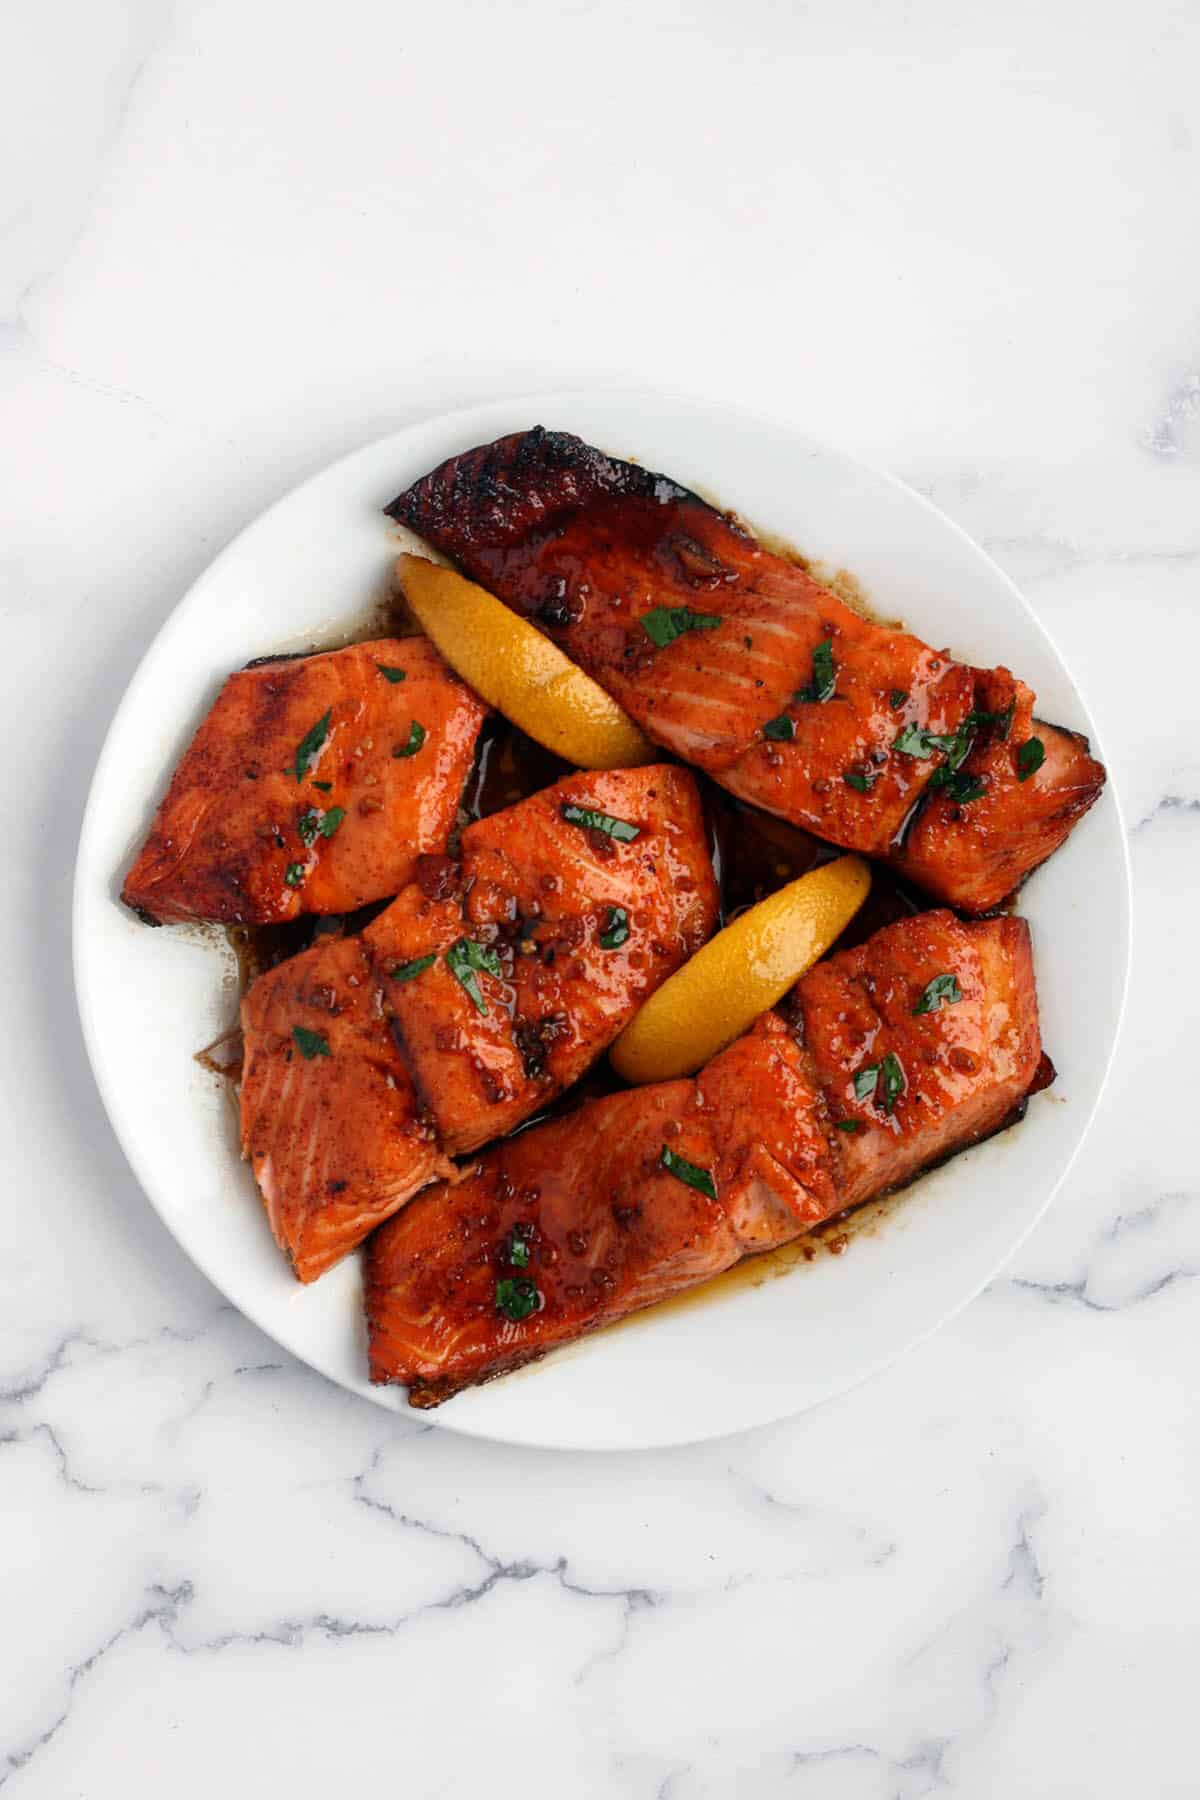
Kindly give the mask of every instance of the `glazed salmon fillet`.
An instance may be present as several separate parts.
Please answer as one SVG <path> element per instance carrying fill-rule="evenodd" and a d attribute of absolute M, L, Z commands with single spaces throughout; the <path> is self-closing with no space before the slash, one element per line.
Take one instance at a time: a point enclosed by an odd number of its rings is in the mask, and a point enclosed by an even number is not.
<path fill-rule="evenodd" d="M 372 1380 L 405 1383 L 413 1406 L 434 1406 L 463 1387 L 504 1373 L 560 1345 L 715 1275 L 742 1257 L 793 1239 L 821 1220 L 912 1179 L 920 1170 L 997 1129 L 1014 1115 L 1038 1075 L 1041 1053 L 1028 930 L 1015 918 L 964 923 L 940 911 L 903 920 L 809 971 L 790 996 L 786 1019 L 770 1012 L 695 1078 L 631 1090 L 591 1104 L 486 1153 L 475 1173 L 457 1187 L 438 1183 L 372 1237 L 366 1254 L 366 1300 Z"/>
<path fill-rule="evenodd" d="M 963 923 L 948 911 L 937 910 L 908 917 L 874 934 L 863 945 L 829 956 L 800 979 L 789 998 L 790 1011 L 842 1138 L 841 1205 L 848 1207 L 904 1184 L 923 1169 L 996 1130 L 1018 1107 L 1038 1075 L 1041 1047 L 1030 935 L 1026 921 L 1012 917 Z"/>
<path fill-rule="evenodd" d="M 243 1001 L 242 1139 L 277 1237 L 301 1280 L 312 1280 L 436 1176 L 455 1175 L 448 1160 L 512 1129 L 546 1105 L 600 1056 L 643 1000 L 709 936 L 717 919 L 717 895 L 694 776 L 674 766 L 574 775 L 462 832 L 460 863 L 443 854 L 419 858 L 414 881 L 357 938 L 327 938 L 257 979 Z M 620 839 L 576 815 L 622 825 Z"/>
<path fill-rule="evenodd" d="M 844 847 L 882 858 L 896 852 L 921 800 L 957 771 L 979 734 L 975 721 L 977 672 L 904 632 L 867 621 L 802 568 L 765 548 L 743 526 L 666 477 L 617 460 L 569 435 L 537 427 L 453 457 L 400 495 L 387 510 L 555 641 L 617 700 L 650 738 L 701 768 L 742 799 Z M 945 845 L 927 832 L 930 856 L 917 849 L 913 873 L 939 856 L 937 894 L 966 909 L 1005 872 L 1019 880 L 1060 842 L 1083 810 L 1078 769 L 1047 755 L 1038 791 L 1004 784 L 985 842 L 971 832 L 948 833 Z M 1092 762 L 1082 784 L 1098 792 L 1104 772 Z M 950 781 L 946 794 L 972 791 Z"/>
<path fill-rule="evenodd" d="M 961 805 L 951 788 L 940 787 L 929 794 L 893 862 L 896 868 L 936 897 L 974 915 L 995 908 L 1059 847 L 1102 791 L 1107 776 L 1104 767 L 1092 757 L 1086 739 L 1034 719 L 1034 693 L 1003 667 L 977 672 L 974 712 L 984 721 L 962 766 L 960 779 L 972 799 Z"/>
<path fill-rule="evenodd" d="M 781 1021 L 769 1014 L 695 1079 L 660 1084 L 603 1098 L 490 1150 L 467 1180 L 431 1189 L 370 1239 L 364 1276 L 372 1380 L 404 1382 L 413 1406 L 433 1407 L 465 1386 L 507 1372 L 565 1343 L 725 1270 L 744 1255 L 786 1242 L 836 1206 L 830 1133 L 802 1057 Z"/>
<path fill-rule="evenodd" d="M 458 868 L 447 859 L 419 869 L 415 885 L 367 929 L 366 939 L 380 965 L 402 972 L 392 983 L 388 1002 L 419 1091 L 438 1123 L 446 1149 L 459 1154 L 511 1129 L 578 1077 L 611 1042 L 637 1005 L 708 938 L 717 918 L 717 896 L 696 783 L 690 773 L 665 764 L 640 769 L 576 774 L 464 830 Z"/>
<path fill-rule="evenodd" d="M 378 984 L 361 938 L 325 939 L 259 977 L 243 1001 L 244 1055 L 240 1099 L 244 1151 L 260 1188 L 272 1232 L 301 1282 L 313 1281 L 424 1184 L 457 1172 L 441 1151 L 433 1123 L 421 1107 L 407 1067 L 379 1001 Z"/>
<path fill-rule="evenodd" d="M 397 893 L 410 878 L 418 854 L 445 850 L 486 709 L 423 638 L 386 639 L 304 657 L 270 660 L 230 676 L 186 751 L 124 885 L 122 899 L 151 922 L 202 919 L 234 924 L 273 924 L 307 914 L 341 913 Z"/>

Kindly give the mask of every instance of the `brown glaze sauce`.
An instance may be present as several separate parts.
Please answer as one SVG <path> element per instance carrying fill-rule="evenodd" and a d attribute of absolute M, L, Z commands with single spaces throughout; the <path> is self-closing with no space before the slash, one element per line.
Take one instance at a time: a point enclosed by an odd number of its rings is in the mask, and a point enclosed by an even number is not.
<path fill-rule="evenodd" d="M 845 852 L 799 828 L 734 799 L 702 772 L 692 770 L 701 792 L 723 924 L 793 879 Z M 761 1255 L 749 1257 L 723 1274 L 615 1323 L 633 1326 L 652 1314 L 678 1311 L 769 1282 L 825 1255 L 844 1255 L 856 1239 L 876 1233 L 907 1195 L 903 1188 L 824 1221 L 800 1239 Z M 457 830 L 519 802 L 570 772 L 572 766 L 535 742 L 499 714 L 485 720 L 459 810 Z M 363 929 L 389 902 L 382 901 L 341 917 L 303 918 L 273 927 L 227 927 L 226 935 L 237 959 L 239 995 L 262 973 L 307 948 L 322 934 L 346 935 Z M 889 923 L 924 909 L 930 903 L 885 865 L 874 861 L 869 898 L 838 941 L 838 948 L 853 947 Z M 604 1056 L 575 1086 L 517 1128 L 519 1133 L 625 1086 Z M 764 546 L 808 569 L 866 618 L 877 617 L 850 573 L 814 565 L 792 545 L 767 532 L 754 532 Z M 236 1082 L 240 1074 L 240 1032 L 235 1028 L 196 1056 L 206 1069 Z M 364 637 L 382 631 L 404 636 L 415 628 L 399 598 L 381 604 Z M 1031 1094 L 1054 1081 L 1054 1067 L 1045 1056 Z M 999 1130 L 1024 1116 L 1024 1101 Z"/>

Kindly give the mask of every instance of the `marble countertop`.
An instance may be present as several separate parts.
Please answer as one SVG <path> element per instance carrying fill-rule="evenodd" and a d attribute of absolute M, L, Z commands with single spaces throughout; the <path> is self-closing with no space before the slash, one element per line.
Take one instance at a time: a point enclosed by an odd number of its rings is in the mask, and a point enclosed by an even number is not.
<path fill-rule="evenodd" d="M 22 1800 L 322 1796 L 394 1776 L 422 1800 L 483 1791 L 587 1800 L 918 1800 L 918 1796 L 1193 1796 L 1200 1563 L 1200 1211 L 1193 917 L 1200 880 L 1200 753 L 1192 657 L 1200 657 L 1200 252 L 1195 92 L 1200 13 L 1177 0 L 962 7 L 958 0 L 596 4 L 565 0 L 427 7 L 11 0 L 0 23 L 6 226 L 0 257 L 0 575 L 9 723 L 4 815 L 15 934 L 0 1037 L 5 1158 L 0 1263 L 0 1784 Z M 1052 1211 L 1009 1269 L 951 1325 L 872 1383 L 808 1416 L 746 1437 L 667 1454 L 572 1456 L 498 1449 L 379 1413 L 297 1365 L 233 1312 L 184 1259 L 140 1194 L 107 1128 L 77 1034 L 69 959 L 69 887 L 82 803 L 108 717 L 147 639 L 217 549 L 264 505 L 337 454 L 411 419 L 483 397 L 598 383 L 677 386 L 777 411 L 903 475 L 976 535 L 1024 587 L 1094 707 L 1131 834 L 1138 938 L 1128 1019 L 1103 1113 Z"/>

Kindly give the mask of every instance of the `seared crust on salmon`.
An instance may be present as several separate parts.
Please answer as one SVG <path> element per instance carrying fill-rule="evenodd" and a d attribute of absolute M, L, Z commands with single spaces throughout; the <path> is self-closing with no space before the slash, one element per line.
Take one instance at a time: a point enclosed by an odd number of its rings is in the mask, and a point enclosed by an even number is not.
<path fill-rule="evenodd" d="M 153 922 L 200 918 L 232 924 L 271 924 L 309 914 L 339 913 L 393 895 L 409 880 L 418 854 L 445 850 L 486 709 L 424 638 L 383 639 L 299 658 L 266 660 L 229 677 L 180 762 L 122 890 L 124 902 Z"/>
<path fill-rule="evenodd" d="M 634 770 L 577 774 L 463 831 L 460 864 L 445 855 L 419 858 L 414 882 L 357 938 L 325 939 L 256 980 L 241 1007 L 245 1049 L 241 1105 L 243 1147 L 261 1187 L 274 1232 L 301 1280 L 312 1280 L 432 1179 L 456 1173 L 447 1159 L 513 1129 L 585 1072 L 628 1021 L 638 1005 L 707 938 L 717 919 L 717 897 L 694 776 L 676 767 L 655 765 Z M 619 821 L 631 835 L 622 841 L 593 825 L 572 822 L 575 814 Z"/>
<path fill-rule="evenodd" d="M 988 759 L 973 720 L 978 684 L 990 679 L 904 632 L 867 622 L 803 569 L 762 547 L 743 526 L 669 479 L 603 454 L 573 436 L 536 427 L 450 459 L 396 498 L 387 510 L 553 639 L 618 701 L 652 739 L 702 768 L 741 798 L 847 848 L 879 857 L 895 854 L 923 796 L 935 796 L 903 867 L 963 910 L 984 910 L 1003 878 L 1012 887 L 1059 844 L 1102 786 L 1104 771 L 1085 751 L 1064 755 L 1066 735 L 1047 727 L 1046 758 L 1035 788 L 987 770 L 983 783 L 949 782 L 972 743 Z M 988 822 L 977 830 L 951 830 L 970 815 L 976 791 L 990 795 Z"/>

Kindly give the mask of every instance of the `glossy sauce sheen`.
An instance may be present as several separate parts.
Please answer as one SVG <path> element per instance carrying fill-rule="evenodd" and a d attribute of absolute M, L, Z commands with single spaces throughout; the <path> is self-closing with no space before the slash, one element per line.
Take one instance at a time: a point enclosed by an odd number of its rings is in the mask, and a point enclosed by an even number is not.
<path fill-rule="evenodd" d="M 618 1093 L 495 1148 L 466 1181 L 416 1201 L 368 1246 L 365 1276 L 373 1380 L 406 1379 L 413 1405 L 435 1405 L 465 1383 L 505 1372 L 589 1331 L 722 1271 L 748 1253 L 768 1250 L 815 1223 L 837 1202 L 827 1130 L 804 1073 L 803 1056 L 778 1018 L 770 1014 L 696 1078 Z M 496 1309 L 497 1282 L 526 1269 L 541 1302 L 534 1317 L 513 1322 Z M 711 1176 L 722 1198 L 717 1203 L 664 1166 L 664 1148 Z"/>
<path fill-rule="evenodd" d="M 770 1013 L 690 1081 L 657 1084 L 595 1101 L 485 1154 L 476 1173 L 458 1187 L 436 1186 L 374 1236 L 368 1248 L 366 1293 L 373 1379 L 405 1382 L 413 1405 L 435 1405 L 458 1388 L 500 1374 L 564 1342 L 701 1283 L 743 1258 L 793 1241 L 833 1214 L 902 1184 L 919 1171 L 999 1128 L 1037 1079 L 1040 1045 L 1028 928 L 1016 918 L 963 923 L 946 911 L 901 918 L 857 947 L 837 952 L 802 978 L 791 997 L 790 1024 Z M 889 1057 L 901 1072 L 899 1092 L 857 1090 L 856 1076 Z M 519 1268 L 537 1304 L 524 1318 L 506 1315 L 503 1288 Z M 930 980 L 954 975 L 956 998 L 933 1009 L 921 1007 Z M 670 1171 L 668 1153 L 687 1159 L 684 1177 Z"/>
<path fill-rule="evenodd" d="M 320 932 L 307 947 L 259 975 L 243 999 L 242 1139 L 276 1235 L 301 1280 L 312 1280 L 433 1177 L 454 1173 L 448 1159 L 503 1135 L 540 1110 L 595 1062 L 642 1001 L 706 939 L 716 922 L 717 901 L 694 776 L 677 766 L 653 765 L 632 770 L 578 773 L 462 830 L 458 861 L 446 855 L 419 858 L 414 881 L 356 935 Z M 623 820 L 632 835 L 622 842 L 567 817 L 577 807 Z M 620 908 L 627 928 L 622 942 L 605 942 L 613 909 Z"/>
<path fill-rule="evenodd" d="M 336 914 L 391 896 L 410 878 L 418 854 L 445 850 L 486 709 L 423 638 L 387 638 L 334 651 L 262 661 L 229 678 L 175 771 L 146 841 L 124 883 L 124 901 L 153 922 L 193 918 L 232 924 L 272 925 L 306 914 Z"/>
<path fill-rule="evenodd" d="M 617 699 L 652 739 L 704 770 L 737 796 L 843 846 L 879 858 L 895 854 L 923 799 L 935 792 L 953 736 L 986 707 L 986 691 L 1004 671 L 974 670 L 905 632 L 867 620 L 804 569 L 767 549 L 739 524 L 667 478 L 607 456 L 568 434 L 538 427 L 454 457 L 400 495 L 387 510 L 556 641 Z M 972 769 L 990 802 L 971 825 L 971 804 L 938 807 L 942 830 L 916 851 L 910 872 L 960 909 L 983 913 L 1001 902 L 1065 837 L 1102 788 L 1105 773 L 1080 740 L 1049 727 L 1056 752 L 1024 780 L 1015 758 L 1019 737 L 999 755 L 986 743 Z M 838 676 L 832 695 L 814 698 L 815 651 L 827 643 Z M 655 641 L 665 608 L 678 617 L 673 640 Z M 943 742 L 911 741 L 917 727 Z"/>

